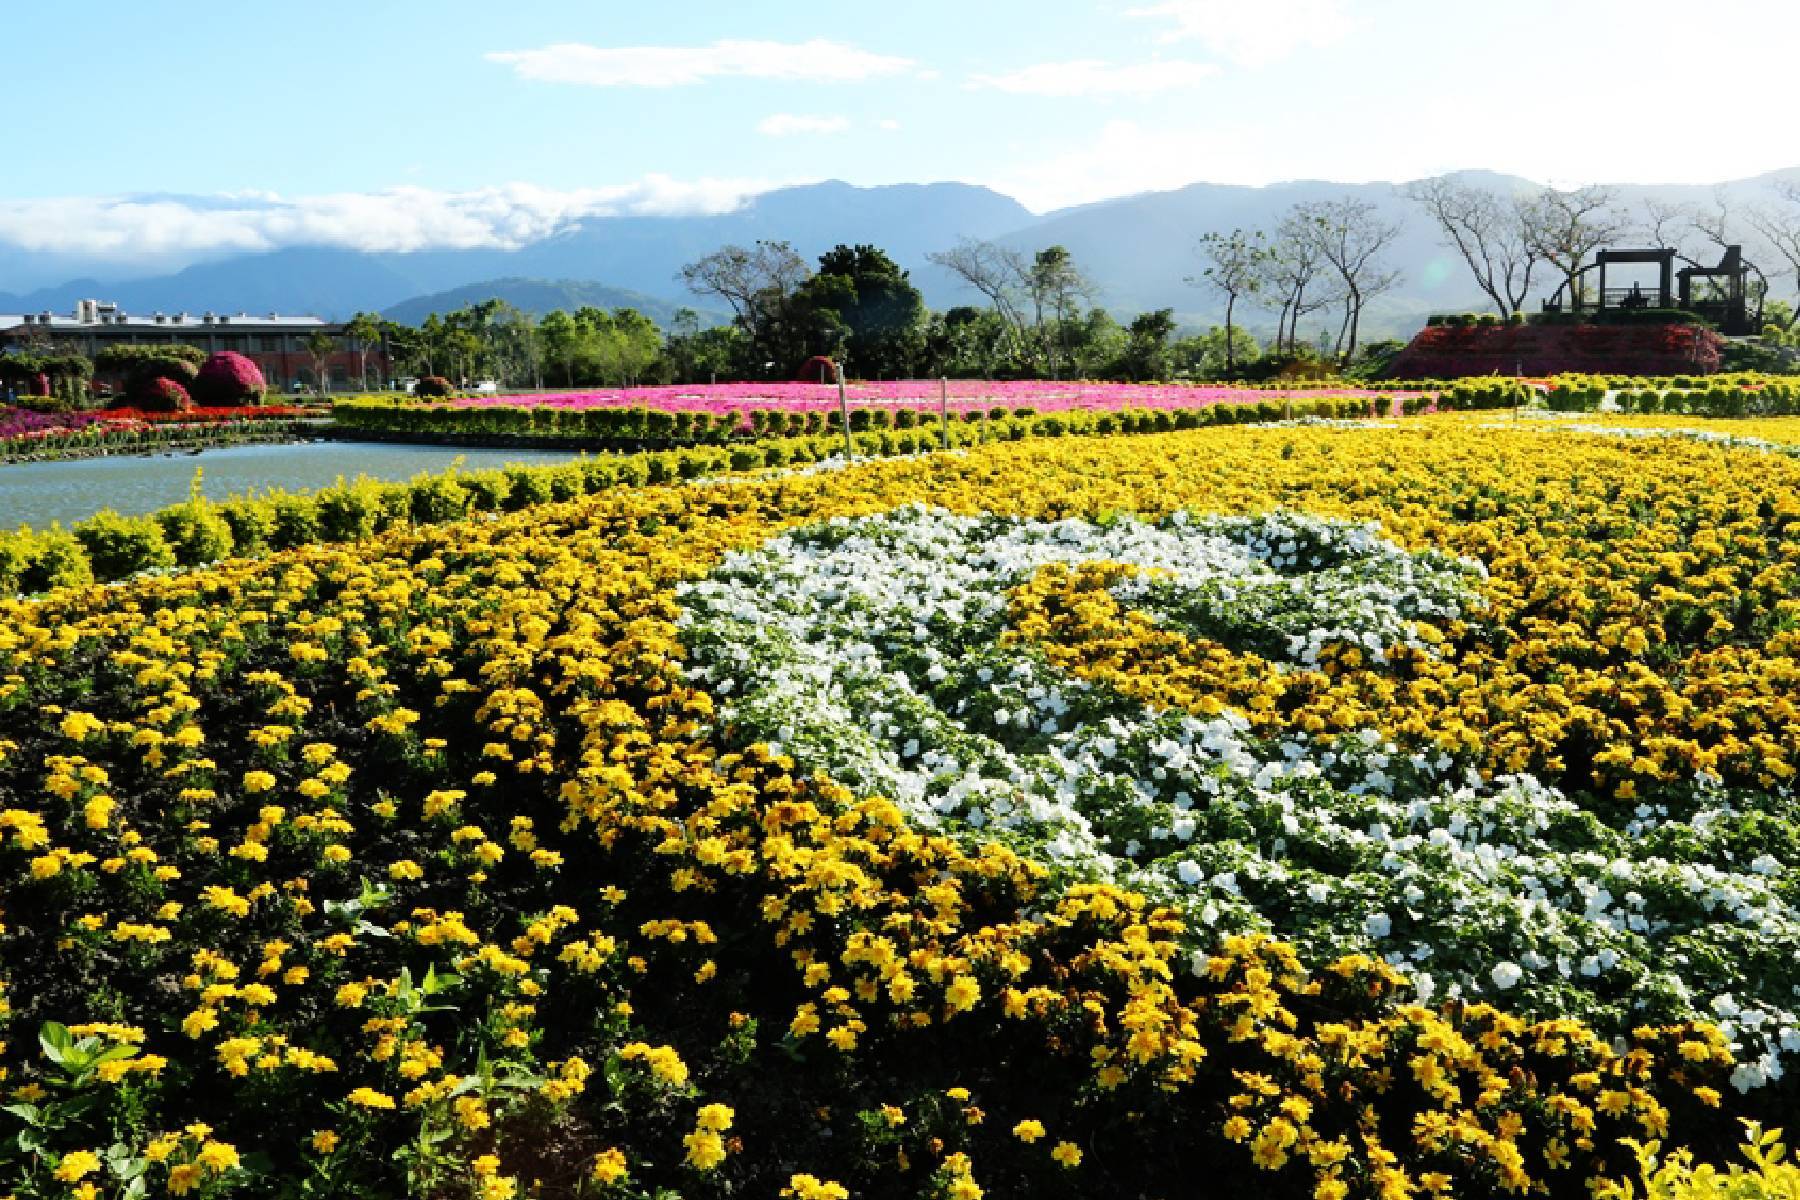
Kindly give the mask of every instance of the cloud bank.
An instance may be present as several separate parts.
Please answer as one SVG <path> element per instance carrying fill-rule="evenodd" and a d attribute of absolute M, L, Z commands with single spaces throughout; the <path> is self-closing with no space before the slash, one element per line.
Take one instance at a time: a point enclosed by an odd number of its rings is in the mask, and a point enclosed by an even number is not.
<path fill-rule="evenodd" d="M 776 185 L 768 181 L 709 179 L 682 182 L 659 174 L 632 183 L 591 189 L 559 190 L 519 182 L 468 191 L 438 191 L 415 187 L 297 197 L 251 192 L 196 197 L 164 196 L 79 197 L 0 201 L 0 242 L 31 251 L 130 258 L 270 251 L 297 245 L 325 246 L 371 252 L 401 252 L 434 249 L 516 249 L 592 217 L 708 215 L 732 211 L 753 195 Z"/>

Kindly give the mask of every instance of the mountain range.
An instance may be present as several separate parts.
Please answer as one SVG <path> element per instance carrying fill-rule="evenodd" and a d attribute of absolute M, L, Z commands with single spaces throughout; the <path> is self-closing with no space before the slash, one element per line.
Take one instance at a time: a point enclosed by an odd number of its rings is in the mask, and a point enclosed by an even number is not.
<path fill-rule="evenodd" d="M 87 259 L 83 276 L 19 292 L 0 291 L 0 312 L 67 311 L 82 297 L 116 301 L 130 311 L 308 312 L 339 319 L 367 309 L 410 322 L 495 294 L 537 313 L 555 307 L 631 304 L 665 324 L 678 306 L 708 307 L 682 291 L 676 277 L 681 265 L 727 243 L 784 238 L 810 258 L 841 242 L 878 244 L 910 271 L 933 308 L 981 301 L 925 257 L 965 237 L 991 239 L 1028 251 L 1063 244 L 1099 288 L 1099 301 L 1119 316 L 1170 306 L 1185 325 L 1210 324 L 1223 316 L 1217 297 L 1189 282 L 1202 268 L 1195 245 L 1203 232 L 1236 228 L 1271 230 L 1294 203 L 1352 195 L 1369 201 L 1404 227 L 1388 258 L 1404 275 L 1401 285 L 1372 308 L 1366 322 L 1372 334 L 1409 332 L 1429 313 L 1486 306 L 1463 266 L 1414 204 L 1394 184 L 1299 181 L 1255 187 L 1201 183 L 1038 214 L 993 189 L 958 182 L 863 187 L 832 181 L 762 192 L 728 213 L 703 216 L 624 216 L 593 218 L 518 249 L 428 250 L 397 254 L 307 245 L 195 263 L 167 273 L 134 278 Z M 1621 185 L 1614 189 L 1623 205 L 1634 210 L 1646 199 L 1710 208 L 1719 200 L 1737 210 L 1772 201 L 1775 182 L 1800 180 L 1800 170 L 1713 185 Z M 10 273 L 43 279 L 57 264 L 41 254 L 25 258 L 0 252 L 0 288 Z M 1461 176 L 1501 191 L 1534 187 L 1523 178 L 1467 171 Z"/>

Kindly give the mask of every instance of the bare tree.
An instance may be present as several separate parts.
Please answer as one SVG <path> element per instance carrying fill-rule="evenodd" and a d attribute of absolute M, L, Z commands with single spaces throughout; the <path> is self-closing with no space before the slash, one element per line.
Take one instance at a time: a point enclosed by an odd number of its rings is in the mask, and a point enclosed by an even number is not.
<path fill-rule="evenodd" d="M 1794 274 L 1797 291 L 1800 291 L 1800 186 L 1785 182 L 1777 185 L 1776 189 L 1783 206 L 1776 208 L 1754 207 L 1747 212 L 1746 220 L 1787 264 L 1788 272 Z"/>
<path fill-rule="evenodd" d="M 1384 219 L 1375 203 L 1344 196 L 1338 200 L 1309 202 L 1297 205 L 1294 211 L 1341 288 L 1344 314 L 1337 343 L 1337 353 L 1345 362 L 1354 357 L 1364 310 L 1369 301 L 1394 287 L 1400 279 L 1400 272 L 1386 268 L 1382 257 L 1401 233 L 1401 223 Z"/>
<path fill-rule="evenodd" d="M 1025 283 L 1029 273 L 1029 259 L 1021 252 L 989 241 L 964 238 L 953 249 L 927 254 L 927 260 L 956 276 L 987 299 L 1004 323 L 1016 345 L 1026 341 L 1028 324 L 1023 306 L 1026 302 Z"/>
<path fill-rule="evenodd" d="M 1692 229 L 1693 211 L 1689 206 L 1662 200 L 1652 194 L 1641 200 L 1642 224 L 1630 232 L 1635 236 L 1642 235 L 1650 245 L 1662 249 L 1682 250 L 1683 236 Z"/>
<path fill-rule="evenodd" d="M 806 262 L 787 241 L 758 241 L 750 248 L 730 244 L 680 268 L 679 279 L 692 293 L 717 297 L 728 305 L 753 346 L 768 358 L 780 359 L 782 350 L 778 343 L 798 288 L 811 274 Z"/>
<path fill-rule="evenodd" d="M 1446 176 L 1414 182 L 1406 190 L 1410 198 L 1421 205 L 1438 225 L 1448 245 L 1457 250 L 1483 292 L 1492 300 L 1502 318 L 1521 311 L 1529 296 L 1533 272 L 1541 260 L 1526 236 L 1525 223 L 1517 197 L 1501 197 L 1492 191 L 1460 184 Z"/>
<path fill-rule="evenodd" d="M 1264 265 L 1267 276 L 1263 294 L 1280 301 L 1276 343 L 1276 349 L 1297 352 L 1299 345 L 1298 328 L 1302 319 L 1321 309 L 1342 301 L 1340 293 L 1323 274 L 1328 268 L 1309 225 L 1298 211 L 1290 211 L 1282 220 Z"/>
<path fill-rule="evenodd" d="M 1033 255 L 989 241 L 964 239 L 952 249 L 927 255 L 928 260 L 950 272 L 986 298 L 1001 318 L 1016 348 L 1042 369 L 1058 374 L 1066 348 L 1061 341 L 1084 301 L 1090 301 L 1096 290 L 1063 246 L 1050 246 Z"/>
<path fill-rule="evenodd" d="M 1724 188 L 1721 186 L 1714 188 L 1712 208 L 1693 207 L 1690 211 L 1690 228 L 1712 245 L 1722 254 L 1732 244 L 1741 244 L 1743 239 L 1737 232 L 1729 197 Z"/>
<path fill-rule="evenodd" d="M 1593 252 L 1618 238 L 1628 227 L 1628 219 L 1615 208 L 1615 194 L 1608 188 L 1592 186 L 1565 192 L 1547 187 L 1519 205 L 1525 237 L 1533 253 L 1563 274 L 1572 306 L 1578 299 L 1578 274 Z"/>
<path fill-rule="evenodd" d="M 1189 276 L 1186 281 L 1190 286 L 1209 286 L 1225 297 L 1226 366 L 1228 375 L 1235 376 L 1235 309 L 1238 301 L 1253 299 L 1269 280 L 1268 261 L 1271 253 L 1261 232 L 1246 233 L 1243 229 L 1234 229 L 1228 234 L 1209 232 L 1200 238 L 1198 251 L 1207 264 L 1198 276 Z"/>

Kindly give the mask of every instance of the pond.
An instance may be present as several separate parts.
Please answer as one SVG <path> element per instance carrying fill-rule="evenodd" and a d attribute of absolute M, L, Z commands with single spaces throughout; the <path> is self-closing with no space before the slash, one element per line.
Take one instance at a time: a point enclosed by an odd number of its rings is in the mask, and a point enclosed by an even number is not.
<path fill-rule="evenodd" d="M 423 472 L 443 472 L 459 457 L 470 471 L 514 463 L 538 465 L 574 461 L 575 452 L 451 447 L 339 441 L 319 441 L 275 445 L 254 445 L 146 456 L 111 456 L 52 462 L 0 465 L 0 530 L 26 524 L 42 529 L 55 521 L 67 526 L 108 507 L 127 515 L 145 514 L 186 500 L 197 468 L 203 470 L 204 493 L 214 501 L 251 492 L 316 490 L 360 475 L 379 480 L 403 481 Z"/>

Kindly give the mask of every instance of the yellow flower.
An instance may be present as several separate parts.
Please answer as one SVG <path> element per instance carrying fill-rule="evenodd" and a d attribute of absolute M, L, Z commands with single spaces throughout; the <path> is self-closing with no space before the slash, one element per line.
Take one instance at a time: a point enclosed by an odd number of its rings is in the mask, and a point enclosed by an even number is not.
<path fill-rule="evenodd" d="M 1036 1141 L 1045 1135 L 1045 1128 L 1040 1121 L 1033 1119 L 1019 1121 L 1011 1131 L 1016 1138 L 1029 1144 Z"/>
<path fill-rule="evenodd" d="M 627 1156 L 617 1148 L 609 1148 L 596 1155 L 590 1174 L 594 1181 L 602 1187 L 609 1187 L 627 1177 L 629 1173 Z"/>
<path fill-rule="evenodd" d="M 733 1109 L 726 1105 L 718 1103 L 713 1103 L 702 1107 L 697 1114 L 696 1122 L 699 1129 L 720 1132 L 731 1128 L 735 1115 Z"/>
<path fill-rule="evenodd" d="M 65 1155 L 60 1162 L 53 1173 L 55 1179 L 66 1182 L 74 1182 L 99 1169 L 101 1164 L 98 1156 L 91 1151 L 77 1150 Z"/>
<path fill-rule="evenodd" d="M 699 1171 L 710 1171 L 726 1158 L 726 1150 L 723 1141 L 716 1132 L 703 1129 L 698 1129 L 684 1136 L 686 1151 L 685 1162 Z"/>
<path fill-rule="evenodd" d="M 242 779 L 242 787 L 247 794 L 257 794 L 269 791 L 275 787 L 276 783 L 275 776 L 265 771 L 253 770 L 245 773 Z"/>
<path fill-rule="evenodd" d="M 392 1097 L 365 1086 L 353 1090 L 347 1098 L 352 1103 L 369 1109 L 395 1109 L 395 1102 Z"/>
<path fill-rule="evenodd" d="M 1066 1168 L 1073 1168 L 1079 1165 L 1082 1160 L 1082 1151 L 1073 1143 L 1066 1141 L 1061 1141 L 1051 1150 L 1051 1156 L 1054 1161 Z"/>
<path fill-rule="evenodd" d="M 328 1155 L 334 1152 L 341 1140 L 340 1135 L 333 1130 L 320 1130 L 314 1132 L 310 1141 L 312 1148 L 318 1153 Z"/>

